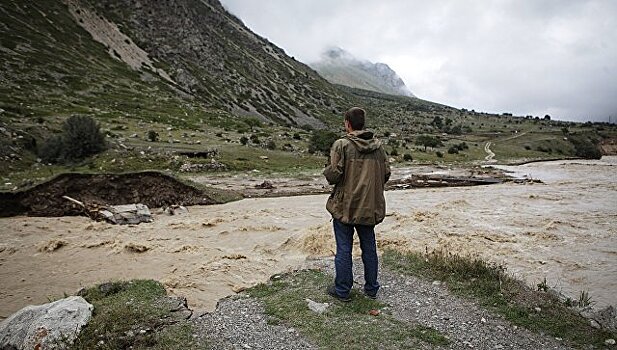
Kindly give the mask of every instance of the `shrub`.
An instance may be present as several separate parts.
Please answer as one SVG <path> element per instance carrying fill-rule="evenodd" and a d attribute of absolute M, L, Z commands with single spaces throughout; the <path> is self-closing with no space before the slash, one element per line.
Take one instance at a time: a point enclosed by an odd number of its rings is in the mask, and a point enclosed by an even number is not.
<path fill-rule="evenodd" d="M 330 149 L 332 145 L 339 137 L 337 133 L 331 131 L 325 130 L 314 130 L 309 142 L 309 153 L 320 152 L 324 154 L 329 154 Z"/>
<path fill-rule="evenodd" d="M 242 136 L 240 139 L 240 143 L 243 145 L 246 145 L 247 144 L 249 140 L 246 136 Z"/>
<path fill-rule="evenodd" d="M 406 161 L 411 162 L 413 159 L 411 154 L 407 153 L 403 155 L 403 160 Z"/>
<path fill-rule="evenodd" d="M 453 127 L 452 127 L 450 131 L 451 134 L 459 135 L 462 134 L 462 129 L 461 125 L 457 125 Z"/>
<path fill-rule="evenodd" d="M 266 148 L 272 150 L 276 149 L 276 143 L 272 140 L 268 140 L 266 144 Z"/>
<path fill-rule="evenodd" d="M 253 129 L 255 127 L 261 127 L 262 125 L 261 121 L 259 119 L 252 117 L 248 118 L 241 120 L 250 127 L 249 128 Z"/>
<path fill-rule="evenodd" d="M 459 152 L 459 148 L 455 146 L 451 146 L 448 150 L 448 154 L 458 154 Z"/>
<path fill-rule="evenodd" d="M 153 130 L 149 130 L 147 134 L 147 139 L 151 142 L 156 142 L 159 140 L 159 136 L 158 132 L 157 132 Z"/>
<path fill-rule="evenodd" d="M 578 136 L 571 135 L 568 139 L 573 145 L 575 149 L 575 155 L 582 158 L 589 159 L 601 159 L 602 155 L 595 142 L 583 136 Z"/>
<path fill-rule="evenodd" d="M 390 153 L 391 156 L 398 156 L 398 150 L 395 148 L 393 148 Z"/>
<path fill-rule="evenodd" d="M 302 139 L 300 134 L 296 132 L 296 133 L 293 134 L 293 139 L 300 140 Z"/>
<path fill-rule="evenodd" d="M 88 116 L 81 116 L 75 115 L 68 118 L 63 124 L 62 129 L 62 134 L 54 136 L 46 140 L 39 152 L 39 156 L 46 162 L 59 163 L 72 162 L 82 160 L 90 156 L 104 151 L 107 147 L 104 135 L 100 132 L 100 128 L 94 119 Z"/>
<path fill-rule="evenodd" d="M 439 151 L 436 152 L 437 157 L 442 158 L 443 157 L 443 153 Z"/>
<path fill-rule="evenodd" d="M 250 136 L 250 139 L 253 143 L 258 144 L 260 143 L 260 141 L 257 135 L 254 134 Z"/>

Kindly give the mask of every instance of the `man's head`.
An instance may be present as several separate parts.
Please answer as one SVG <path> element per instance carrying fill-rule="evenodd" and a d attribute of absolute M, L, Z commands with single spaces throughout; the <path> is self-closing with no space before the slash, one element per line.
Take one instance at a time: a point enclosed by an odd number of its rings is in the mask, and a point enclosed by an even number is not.
<path fill-rule="evenodd" d="M 344 117 L 346 128 L 352 129 L 347 131 L 363 130 L 365 123 L 365 111 L 362 109 L 357 107 L 353 107 L 344 113 Z"/>

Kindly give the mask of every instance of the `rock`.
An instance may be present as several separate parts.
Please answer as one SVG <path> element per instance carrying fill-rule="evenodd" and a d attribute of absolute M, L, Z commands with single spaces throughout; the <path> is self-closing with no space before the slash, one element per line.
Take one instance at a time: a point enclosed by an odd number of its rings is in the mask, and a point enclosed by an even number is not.
<path fill-rule="evenodd" d="M 615 345 L 616 343 L 615 339 L 611 339 L 613 338 L 609 339 L 606 339 L 605 342 L 606 345 Z"/>
<path fill-rule="evenodd" d="M 611 305 L 603 309 L 598 312 L 595 318 L 602 328 L 607 330 L 611 332 L 617 332 L 617 312 L 615 308 Z"/>
<path fill-rule="evenodd" d="M 318 303 L 308 298 L 304 300 L 308 303 L 308 308 L 312 311 L 320 314 L 326 311 L 329 306 L 329 303 Z"/>
<path fill-rule="evenodd" d="M 142 204 L 131 204 L 125 205 L 112 206 L 98 212 L 106 220 L 114 224 L 138 224 L 142 222 L 153 222 L 152 216 L 147 206 Z"/>
<path fill-rule="evenodd" d="M 373 316 L 377 316 L 381 314 L 380 310 L 376 309 L 372 309 L 369 311 L 369 315 Z"/>
<path fill-rule="evenodd" d="M 232 287 L 232 291 L 235 293 L 240 293 L 247 289 L 246 288 L 245 286 L 241 286 L 237 285 Z"/>
<path fill-rule="evenodd" d="M 275 187 L 271 182 L 266 180 L 267 181 L 262 182 L 261 184 L 255 185 L 255 188 L 260 189 L 274 189 Z"/>
<path fill-rule="evenodd" d="M 542 311 L 540 307 L 535 307 L 534 310 L 535 311 L 539 313 Z"/>
<path fill-rule="evenodd" d="M 179 205 L 172 205 L 164 209 L 164 213 L 171 216 L 174 215 L 179 215 L 186 214 L 188 213 L 188 209 L 186 207 Z"/>
<path fill-rule="evenodd" d="M 124 246 L 125 250 L 135 253 L 143 253 L 151 249 L 150 248 L 150 247 L 140 244 L 136 243 L 129 243 Z"/>
<path fill-rule="evenodd" d="M 92 315 L 93 306 L 80 296 L 73 296 L 43 305 L 31 305 L 23 308 L 0 323 L 0 349 L 46 349 L 53 347 L 53 343 L 57 341 L 72 343 L 76 338 L 81 330 L 89 321 Z"/>
<path fill-rule="evenodd" d="M 259 158 L 263 160 L 265 160 L 269 159 L 268 156 L 260 156 Z"/>

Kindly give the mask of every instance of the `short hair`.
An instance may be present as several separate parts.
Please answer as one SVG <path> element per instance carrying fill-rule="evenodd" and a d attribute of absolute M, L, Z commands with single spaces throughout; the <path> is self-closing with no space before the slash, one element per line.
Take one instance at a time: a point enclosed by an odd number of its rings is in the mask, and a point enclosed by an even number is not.
<path fill-rule="evenodd" d="M 353 130 L 363 130 L 365 123 L 365 111 L 358 107 L 353 107 L 344 113 L 345 121 L 349 121 L 351 126 Z"/>

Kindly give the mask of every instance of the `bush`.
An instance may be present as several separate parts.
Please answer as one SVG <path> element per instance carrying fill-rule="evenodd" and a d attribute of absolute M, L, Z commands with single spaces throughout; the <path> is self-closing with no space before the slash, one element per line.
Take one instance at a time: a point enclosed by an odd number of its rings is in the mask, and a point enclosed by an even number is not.
<path fill-rule="evenodd" d="M 594 141 L 582 136 L 578 136 L 571 135 L 568 139 L 573 145 L 575 149 L 575 155 L 582 158 L 589 159 L 601 159 L 602 155 L 595 142 Z"/>
<path fill-rule="evenodd" d="M 258 144 L 260 143 L 260 141 L 257 135 L 254 134 L 250 136 L 250 139 L 253 143 Z"/>
<path fill-rule="evenodd" d="M 437 157 L 442 158 L 443 157 L 443 153 L 439 151 L 436 152 Z"/>
<path fill-rule="evenodd" d="M 272 140 L 268 140 L 266 144 L 266 148 L 270 150 L 275 150 L 276 148 L 276 143 Z"/>
<path fill-rule="evenodd" d="M 158 132 L 157 132 L 153 130 L 149 130 L 147 134 L 147 139 L 151 142 L 156 142 L 159 140 L 159 136 Z"/>
<path fill-rule="evenodd" d="M 459 152 L 459 148 L 455 146 L 451 146 L 448 150 L 448 154 L 458 154 Z"/>
<path fill-rule="evenodd" d="M 309 153 L 320 152 L 324 154 L 329 154 L 330 149 L 332 145 L 339 137 L 337 133 L 331 131 L 325 130 L 315 130 L 312 135 L 309 142 Z"/>
<path fill-rule="evenodd" d="M 240 139 L 240 143 L 243 145 L 246 145 L 247 144 L 249 140 L 246 136 L 242 136 Z"/>
<path fill-rule="evenodd" d="M 398 150 L 395 148 L 394 147 L 390 153 L 391 156 L 398 156 Z"/>
<path fill-rule="evenodd" d="M 54 136 L 47 140 L 39 151 L 39 155 L 44 162 L 60 163 L 72 162 L 81 160 L 105 150 L 107 146 L 104 135 L 100 132 L 100 128 L 94 119 L 88 116 L 80 116 L 76 115 L 68 118 L 64 123 L 62 127 L 63 131 L 62 134 Z"/>
<path fill-rule="evenodd" d="M 249 128 L 253 129 L 255 127 L 262 127 L 262 122 L 258 119 L 254 117 L 250 117 L 250 118 L 243 119 L 242 121 L 249 126 Z"/>
<path fill-rule="evenodd" d="M 426 135 L 422 135 L 418 136 L 415 143 L 418 145 L 424 146 L 424 150 L 426 151 L 427 147 L 438 147 L 443 146 L 442 142 L 437 138 L 432 136 Z"/>
<path fill-rule="evenodd" d="M 293 139 L 299 140 L 303 139 L 302 138 L 300 134 L 296 132 L 296 133 L 293 134 Z"/>
<path fill-rule="evenodd" d="M 403 160 L 406 161 L 411 162 L 413 159 L 411 154 L 407 153 L 403 155 Z"/>

